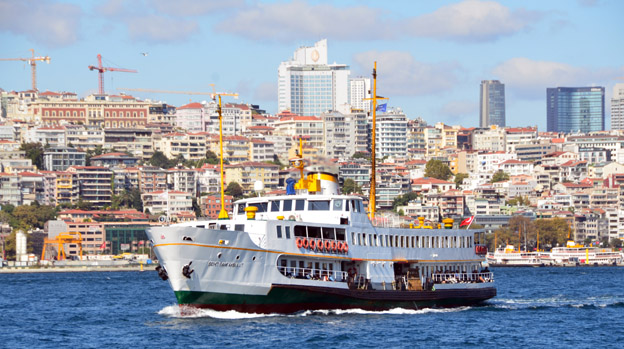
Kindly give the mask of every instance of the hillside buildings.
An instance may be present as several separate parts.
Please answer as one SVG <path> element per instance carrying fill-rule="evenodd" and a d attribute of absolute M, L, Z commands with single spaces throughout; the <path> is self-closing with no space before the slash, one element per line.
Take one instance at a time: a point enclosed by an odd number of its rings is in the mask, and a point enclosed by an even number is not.
<path fill-rule="evenodd" d="M 624 130 L 624 83 L 619 83 L 614 86 L 612 99 L 611 100 L 611 130 Z"/>

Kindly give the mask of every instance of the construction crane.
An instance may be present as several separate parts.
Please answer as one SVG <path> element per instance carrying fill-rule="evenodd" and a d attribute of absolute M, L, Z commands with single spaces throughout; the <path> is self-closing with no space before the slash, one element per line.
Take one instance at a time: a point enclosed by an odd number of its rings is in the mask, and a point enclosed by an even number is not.
<path fill-rule="evenodd" d="M 57 245 L 57 260 L 61 260 L 66 259 L 66 255 L 64 249 L 64 244 L 77 244 L 79 248 L 80 259 L 82 260 L 82 238 L 81 233 L 77 232 L 69 232 L 65 233 L 62 233 L 58 235 L 53 239 L 44 238 L 44 243 L 42 252 L 41 256 L 41 260 L 45 260 L 45 254 L 48 247 L 52 247 L 53 245 Z"/>
<path fill-rule="evenodd" d="M 43 61 L 49 64 L 51 60 L 49 56 L 42 56 L 36 57 L 35 54 L 34 49 L 30 49 L 32 57 L 28 58 L 0 58 L 0 61 L 26 61 L 31 66 L 32 78 L 32 90 L 38 91 L 36 83 L 36 61 Z"/>
<path fill-rule="evenodd" d="M 104 94 L 104 84 L 103 73 L 107 71 L 129 72 L 130 73 L 138 73 L 138 71 L 133 69 L 129 69 L 109 67 L 102 67 L 102 59 L 101 53 L 97 55 L 98 62 L 98 66 L 91 65 L 87 67 L 91 70 L 97 70 L 99 74 L 98 75 L 98 79 L 99 85 L 98 91 L 100 95 Z"/>

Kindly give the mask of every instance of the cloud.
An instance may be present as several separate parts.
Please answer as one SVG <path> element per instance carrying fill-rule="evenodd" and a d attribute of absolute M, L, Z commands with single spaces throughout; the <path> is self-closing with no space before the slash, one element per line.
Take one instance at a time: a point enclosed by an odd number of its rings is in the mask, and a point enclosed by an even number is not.
<path fill-rule="evenodd" d="M 479 107 L 479 103 L 472 101 L 467 101 L 450 101 L 440 108 L 439 113 L 445 116 L 453 117 L 468 116 L 473 116 L 478 115 Z"/>
<path fill-rule="evenodd" d="M 0 0 L 0 31 L 9 31 L 15 34 L 26 36 L 30 40 L 48 47 L 61 47 L 70 45 L 77 41 L 82 13 L 81 9 L 77 5 L 62 3 L 58 3 L 47 0 L 36 1 L 32 0 L 13 1 L 7 0 Z"/>
<path fill-rule="evenodd" d="M 419 37 L 426 37 L 452 40 L 457 41 L 474 41 L 478 42 L 495 40 L 503 36 L 508 36 L 529 28 L 530 24 L 540 19 L 543 15 L 538 12 L 519 9 L 512 11 L 508 8 L 496 2 L 490 1 L 468 0 L 455 4 L 444 6 L 433 12 L 407 20 L 404 27 L 408 34 Z"/>
<path fill-rule="evenodd" d="M 380 19 L 380 10 L 363 6 L 358 6 L 341 8 L 326 4 L 311 5 L 301 1 L 294 1 L 289 3 L 259 3 L 255 6 L 247 8 L 224 20 L 216 26 L 218 30 L 238 35 L 253 40 L 288 42 L 330 36 L 334 39 L 345 39 L 358 40 L 390 37 L 395 32 L 390 24 Z"/>
<path fill-rule="evenodd" d="M 616 68 L 606 68 L 594 69 L 583 67 L 578 67 L 563 63 L 546 61 L 537 61 L 522 57 L 516 57 L 508 60 L 495 67 L 492 71 L 493 75 L 498 77 L 501 81 L 506 84 L 506 88 L 512 90 L 519 96 L 531 99 L 536 98 L 544 98 L 547 87 L 558 87 L 591 86 L 595 85 L 602 86 L 624 72 L 624 67 Z"/>
<path fill-rule="evenodd" d="M 212 13 L 218 11 L 233 8 L 241 8 L 244 4 L 244 0 L 229 0 L 225 1 L 221 0 L 152 0 L 148 0 L 147 6 L 152 7 L 159 13 L 177 16 L 198 16 Z"/>
<path fill-rule="evenodd" d="M 129 34 L 131 39 L 140 41 L 166 43 L 173 43 L 178 42 L 187 38 L 194 34 L 199 32 L 199 26 L 195 21 L 191 21 L 179 19 L 175 19 L 156 15 L 146 15 L 146 16 L 127 18 L 125 21 L 127 25 Z"/>
<path fill-rule="evenodd" d="M 258 85 L 254 93 L 254 100 L 265 101 L 270 101 L 272 102 L 277 101 L 277 82 L 266 82 Z"/>
<path fill-rule="evenodd" d="M 378 84 L 378 94 L 380 93 L 397 96 L 404 96 L 427 95 L 439 93 L 444 91 L 451 90 L 456 84 L 458 79 L 456 75 L 460 67 L 457 63 L 438 63 L 434 64 L 419 62 L 408 52 L 394 51 L 376 52 L 378 51 L 369 51 L 361 53 L 355 55 L 353 60 L 363 71 L 370 71 L 373 66 L 373 62 L 377 60 Z"/>

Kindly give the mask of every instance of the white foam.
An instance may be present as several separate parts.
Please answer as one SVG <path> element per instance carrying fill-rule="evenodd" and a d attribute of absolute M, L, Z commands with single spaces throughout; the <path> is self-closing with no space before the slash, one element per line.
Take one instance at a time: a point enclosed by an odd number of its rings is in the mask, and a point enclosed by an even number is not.
<path fill-rule="evenodd" d="M 395 308 L 383 311 L 373 311 L 360 309 L 336 310 L 311 310 L 293 314 L 278 314 L 274 313 L 270 314 L 244 313 L 232 310 L 228 311 L 218 311 L 210 309 L 202 309 L 190 307 L 180 307 L 176 305 L 170 305 L 158 311 L 159 315 L 176 318 L 199 318 L 210 317 L 210 318 L 231 320 L 282 316 L 287 317 L 302 317 L 318 315 L 349 315 L 353 314 L 360 315 L 415 315 L 431 313 L 446 313 L 464 311 L 472 308 L 471 307 L 441 308 L 443 309 L 433 308 L 426 308 L 417 310 L 400 308 Z"/>

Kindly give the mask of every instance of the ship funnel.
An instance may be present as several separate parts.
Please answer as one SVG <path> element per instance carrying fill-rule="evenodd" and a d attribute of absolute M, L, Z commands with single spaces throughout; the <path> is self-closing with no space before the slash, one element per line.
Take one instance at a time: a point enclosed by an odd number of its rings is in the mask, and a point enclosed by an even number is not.
<path fill-rule="evenodd" d="M 307 178 L 310 184 L 309 185 L 308 190 L 310 193 L 314 193 L 326 195 L 338 195 L 340 190 L 339 186 L 338 175 L 329 169 L 328 168 L 314 167 L 312 168 L 308 168 Z"/>

